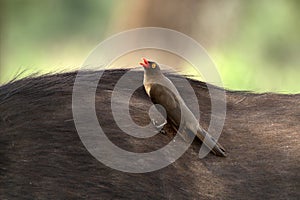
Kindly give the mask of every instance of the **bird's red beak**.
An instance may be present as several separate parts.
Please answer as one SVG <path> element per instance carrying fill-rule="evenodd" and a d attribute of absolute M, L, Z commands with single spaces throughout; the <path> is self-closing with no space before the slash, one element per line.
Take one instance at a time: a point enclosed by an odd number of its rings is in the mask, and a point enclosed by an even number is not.
<path fill-rule="evenodd" d="M 141 65 L 145 68 L 149 68 L 149 61 L 148 63 L 147 59 L 143 58 L 144 63 L 140 62 L 142 63 L 138 63 Z"/>

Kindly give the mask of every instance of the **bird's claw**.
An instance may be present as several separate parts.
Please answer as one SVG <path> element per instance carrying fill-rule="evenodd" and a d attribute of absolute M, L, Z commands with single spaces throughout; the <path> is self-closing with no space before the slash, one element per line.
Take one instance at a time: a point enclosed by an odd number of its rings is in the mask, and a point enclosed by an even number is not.
<path fill-rule="evenodd" d="M 161 130 L 166 123 L 167 125 L 167 120 L 163 120 L 165 121 L 160 124 L 158 123 L 159 122 L 153 119 L 151 119 L 153 125 L 154 125 L 156 129 Z"/>

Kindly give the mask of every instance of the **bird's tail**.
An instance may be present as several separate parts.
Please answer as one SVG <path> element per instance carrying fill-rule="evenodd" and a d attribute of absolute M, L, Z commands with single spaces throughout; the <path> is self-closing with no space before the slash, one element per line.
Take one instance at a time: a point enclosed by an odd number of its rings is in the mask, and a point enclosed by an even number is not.
<path fill-rule="evenodd" d="M 224 157 L 226 157 L 226 152 L 225 148 L 221 145 L 206 131 L 200 127 L 199 127 L 197 131 L 197 136 L 210 151 L 217 156 Z"/>

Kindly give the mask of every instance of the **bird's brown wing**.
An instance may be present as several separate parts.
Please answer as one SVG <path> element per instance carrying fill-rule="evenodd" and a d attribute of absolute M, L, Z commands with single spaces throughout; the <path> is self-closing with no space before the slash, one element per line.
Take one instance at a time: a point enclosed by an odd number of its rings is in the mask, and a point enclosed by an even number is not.
<path fill-rule="evenodd" d="M 159 84 L 152 84 L 150 88 L 151 88 L 149 93 L 152 101 L 154 104 L 158 104 L 162 105 L 165 109 L 167 114 L 167 117 L 168 121 L 173 128 L 178 132 L 185 141 L 189 141 L 193 139 L 195 134 L 196 136 L 210 148 L 215 155 L 222 156 L 226 156 L 225 150 L 220 144 L 215 142 L 215 141 L 212 137 L 208 137 L 206 141 L 204 141 L 205 136 L 209 134 L 203 129 L 202 128 L 194 132 L 190 130 L 186 127 L 185 126 L 180 130 L 178 130 L 181 120 L 181 114 L 180 103 L 178 97 L 169 89 Z"/>
<path fill-rule="evenodd" d="M 159 104 L 165 108 L 167 115 L 167 119 L 168 123 L 172 126 L 174 130 L 178 132 L 181 137 L 187 142 L 191 142 L 194 138 L 196 134 L 189 131 L 187 131 L 186 126 L 182 125 L 179 131 L 179 127 L 181 122 L 181 112 L 179 99 L 177 99 L 181 97 L 177 97 L 170 89 L 159 84 L 152 84 L 151 87 L 149 94 L 150 94 L 151 99 L 154 104 Z"/>
<path fill-rule="evenodd" d="M 168 122 L 175 128 L 178 128 L 179 125 L 181 120 L 181 113 L 180 104 L 178 99 L 176 96 L 170 89 L 159 84 L 152 84 L 151 87 L 149 94 L 151 99 L 154 104 L 159 104 L 163 106 L 165 108 L 167 115 Z"/>

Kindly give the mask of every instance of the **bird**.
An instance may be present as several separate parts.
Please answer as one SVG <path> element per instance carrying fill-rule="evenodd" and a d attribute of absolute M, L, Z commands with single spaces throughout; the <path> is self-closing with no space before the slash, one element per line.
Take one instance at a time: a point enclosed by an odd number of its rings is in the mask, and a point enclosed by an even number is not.
<path fill-rule="evenodd" d="M 188 141 L 196 135 L 203 143 L 214 155 L 222 157 L 226 157 L 227 155 L 225 148 L 220 145 L 205 129 L 203 129 L 194 115 L 185 103 L 175 86 L 162 72 L 159 65 L 153 61 L 149 61 L 145 58 L 143 58 L 143 62 L 139 63 L 144 69 L 144 77 L 143 82 L 144 88 L 147 94 L 150 98 L 154 105 L 161 105 L 165 110 L 167 117 L 166 123 L 163 124 L 169 123 L 173 129 L 175 129 L 184 140 Z M 193 137 L 190 136 L 194 133 Z M 154 123 L 155 127 L 157 125 Z M 182 124 L 180 127 L 180 122 Z"/>

